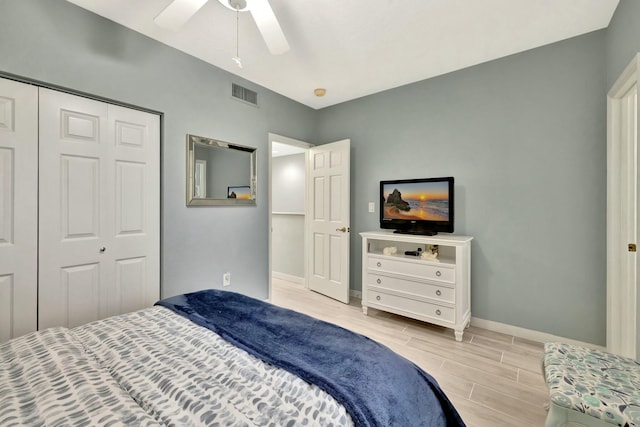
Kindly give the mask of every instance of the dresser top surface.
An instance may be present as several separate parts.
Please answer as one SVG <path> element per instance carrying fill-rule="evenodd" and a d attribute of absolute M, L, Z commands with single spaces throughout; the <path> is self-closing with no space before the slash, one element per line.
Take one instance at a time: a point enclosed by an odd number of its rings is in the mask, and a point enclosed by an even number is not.
<path fill-rule="evenodd" d="M 362 238 L 384 240 L 389 240 L 407 242 L 427 242 L 433 244 L 452 245 L 469 243 L 474 237 L 461 235 L 447 234 L 439 234 L 432 236 L 425 236 L 395 233 L 392 231 L 371 231 L 359 233 Z"/>

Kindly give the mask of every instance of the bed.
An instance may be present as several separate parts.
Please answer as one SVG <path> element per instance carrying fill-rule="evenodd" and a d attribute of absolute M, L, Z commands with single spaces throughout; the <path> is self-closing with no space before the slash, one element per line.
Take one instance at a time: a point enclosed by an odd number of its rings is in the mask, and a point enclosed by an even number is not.
<path fill-rule="evenodd" d="M 213 425 L 247 426 L 258 425 L 295 426 L 301 425 L 354 426 L 465 426 L 458 413 L 432 377 L 412 363 L 372 340 L 334 325 L 233 292 L 206 290 L 161 300 L 153 307 L 109 318 L 71 329 L 57 327 L 29 334 L 0 344 L 0 425 L 88 425 L 182 426 Z"/>

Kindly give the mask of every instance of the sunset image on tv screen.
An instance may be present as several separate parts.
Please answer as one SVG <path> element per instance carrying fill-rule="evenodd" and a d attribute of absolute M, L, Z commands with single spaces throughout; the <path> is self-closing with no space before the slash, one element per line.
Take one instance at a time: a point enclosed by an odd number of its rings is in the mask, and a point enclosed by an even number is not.
<path fill-rule="evenodd" d="M 441 221 L 448 221 L 449 217 L 449 191 L 448 182 L 426 182 L 385 184 L 383 191 L 383 199 L 384 219 L 420 220 Z"/>
<path fill-rule="evenodd" d="M 250 200 L 250 187 L 248 186 L 238 186 L 234 187 L 228 187 L 228 198 L 232 198 L 242 200 Z"/>

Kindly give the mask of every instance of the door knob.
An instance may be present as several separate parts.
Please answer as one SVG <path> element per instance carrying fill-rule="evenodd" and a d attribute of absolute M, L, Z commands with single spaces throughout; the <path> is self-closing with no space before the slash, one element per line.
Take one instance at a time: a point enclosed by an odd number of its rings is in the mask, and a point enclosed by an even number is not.
<path fill-rule="evenodd" d="M 337 228 L 336 231 L 342 232 L 344 233 L 348 231 L 348 228 L 347 227 L 343 227 L 341 228 Z"/>

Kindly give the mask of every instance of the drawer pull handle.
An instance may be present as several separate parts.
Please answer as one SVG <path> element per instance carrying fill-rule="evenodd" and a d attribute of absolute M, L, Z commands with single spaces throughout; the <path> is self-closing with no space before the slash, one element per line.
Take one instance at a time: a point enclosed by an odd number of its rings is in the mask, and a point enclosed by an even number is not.
<path fill-rule="evenodd" d="M 380 301 L 381 298 L 379 294 L 377 297 L 376 295 L 376 300 Z"/>
<path fill-rule="evenodd" d="M 436 293 L 437 296 L 441 296 L 442 292 L 439 290 L 437 290 Z"/>
<path fill-rule="evenodd" d="M 441 314 L 441 312 L 438 308 L 435 313 L 436 313 L 436 315 L 440 316 Z"/>
<path fill-rule="evenodd" d="M 441 272 L 438 270 L 439 271 L 435 271 L 437 272 L 435 273 L 437 277 L 440 277 L 441 276 Z"/>
<path fill-rule="evenodd" d="M 379 277 L 376 282 L 378 283 L 376 284 L 381 284 L 381 280 Z"/>
<path fill-rule="evenodd" d="M 382 266 L 381 262 L 377 262 L 376 266 L 377 264 L 377 267 L 381 267 Z"/>

